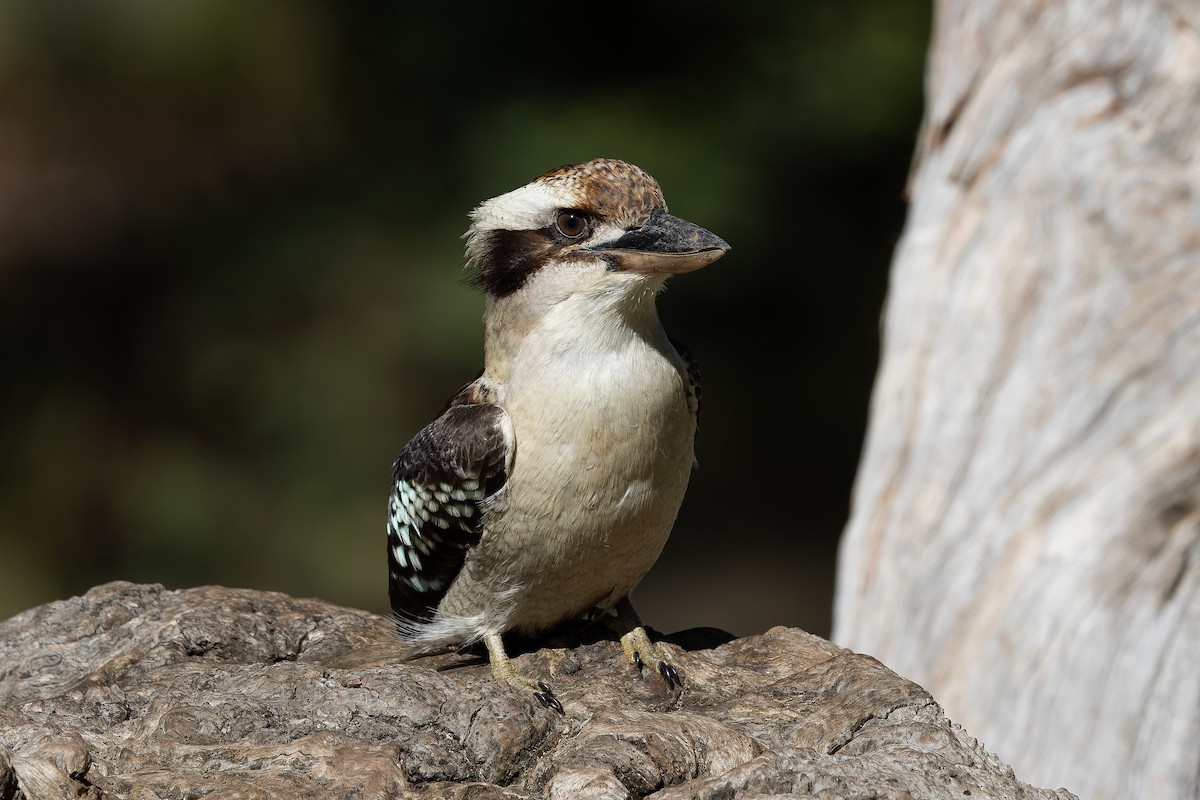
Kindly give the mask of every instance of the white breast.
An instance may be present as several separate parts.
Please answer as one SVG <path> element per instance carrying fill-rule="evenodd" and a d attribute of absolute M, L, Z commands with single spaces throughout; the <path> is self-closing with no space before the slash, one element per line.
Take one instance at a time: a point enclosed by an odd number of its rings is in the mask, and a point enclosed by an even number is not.
<path fill-rule="evenodd" d="M 500 401 L 512 421 L 516 444 L 504 511 L 490 519 L 477 555 L 466 565 L 473 578 L 497 593 L 521 586 L 499 627 L 534 632 L 599 606 L 608 607 L 629 593 L 656 561 L 673 525 L 691 473 L 695 425 L 686 402 L 684 365 L 667 339 L 651 303 L 641 316 L 598 315 L 582 321 L 568 304 L 528 336 L 511 364 L 509 379 L 500 390 Z M 480 613 L 463 606 L 456 613 Z"/>

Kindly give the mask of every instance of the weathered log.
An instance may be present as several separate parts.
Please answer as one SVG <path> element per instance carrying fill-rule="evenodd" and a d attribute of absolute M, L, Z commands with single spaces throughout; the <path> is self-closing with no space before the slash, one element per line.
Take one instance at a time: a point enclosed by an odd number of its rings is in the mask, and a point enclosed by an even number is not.
<path fill-rule="evenodd" d="M 667 646 L 684 676 L 684 689 L 673 692 L 650 670 L 643 676 L 623 661 L 618 642 L 604 641 L 526 653 L 515 659 L 522 669 L 549 676 L 566 710 L 561 717 L 529 696 L 493 681 L 481 657 L 450 654 L 403 663 L 378 658 L 393 639 L 387 618 L 281 594 L 211 587 L 172 592 L 159 587 L 114 582 L 79 597 L 32 609 L 0 624 L 0 798 L 289 797 L 622 798 L 651 796 L 660 800 L 777 796 L 910 798 L 1069 798 L 1069 792 L 1033 789 L 944 714 L 928 693 L 875 661 L 796 630 L 780 628 L 741 640 L 703 630 L 669 637 Z"/>
<path fill-rule="evenodd" d="M 1200 4 L 1171 0 L 941 0 L 938 7 L 927 80 L 927 109 L 911 180 L 911 213 L 894 261 L 868 437 L 840 559 L 833 640 L 875 656 L 933 691 L 949 712 L 1035 783 L 1064 783 L 1088 798 L 1200 798 L 1200 448 Z"/>

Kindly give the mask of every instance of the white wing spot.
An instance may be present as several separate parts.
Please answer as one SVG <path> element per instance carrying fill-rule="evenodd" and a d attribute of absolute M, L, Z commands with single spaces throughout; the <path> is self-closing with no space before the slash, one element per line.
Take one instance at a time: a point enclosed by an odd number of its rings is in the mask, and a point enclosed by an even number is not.
<path fill-rule="evenodd" d="M 427 578 L 416 575 L 411 575 L 406 580 L 417 592 L 425 592 L 439 589 L 446 584 L 443 580 L 435 578 Z"/>

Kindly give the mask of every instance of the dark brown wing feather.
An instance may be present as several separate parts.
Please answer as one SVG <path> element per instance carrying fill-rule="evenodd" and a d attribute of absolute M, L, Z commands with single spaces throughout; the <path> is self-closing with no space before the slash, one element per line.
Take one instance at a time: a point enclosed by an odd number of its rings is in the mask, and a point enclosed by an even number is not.
<path fill-rule="evenodd" d="M 395 462 L 387 525 L 390 603 L 399 620 L 411 623 L 428 621 L 462 567 L 469 548 L 478 543 L 482 530 L 485 502 L 504 486 L 510 445 L 506 433 L 505 411 L 493 403 L 482 402 L 484 395 L 477 384 L 470 384 L 454 398 L 440 416 L 411 439 Z"/>
<path fill-rule="evenodd" d="M 671 344 L 684 362 L 686 368 L 687 380 L 685 388 L 689 410 L 696 422 L 697 432 L 699 428 L 699 420 L 701 404 L 701 376 L 698 364 L 687 347 L 674 339 L 670 339 Z"/>

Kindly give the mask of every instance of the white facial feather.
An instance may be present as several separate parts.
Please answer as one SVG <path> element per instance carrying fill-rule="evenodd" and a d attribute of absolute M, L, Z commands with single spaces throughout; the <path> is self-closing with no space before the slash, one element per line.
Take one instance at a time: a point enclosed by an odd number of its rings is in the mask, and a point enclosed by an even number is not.
<path fill-rule="evenodd" d="M 552 222 L 557 210 L 574 207 L 578 200 L 571 194 L 542 183 L 534 182 L 507 193 L 485 201 L 472 211 L 470 216 L 473 222 L 472 230 L 484 231 L 491 230 L 530 230 L 544 227 Z"/>
<path fill-rule="evenodd" d="M 557 186 L 535 182 L 507 193 L 485 201 L 475 208 L 469 216 L 473 223 L 465 234 L 467 257 L 472 260 L 478 256 L 477 247 L 478 237 L 483 233 L 496 230 L 536 230 L 552 225 L 559 211 L 580 207 L 581 199 Z M 626 231 L 615 225 L 600 222 L 593 230 L 587 241 L 588 246 L 607 244 L 620 238 Z"/>

